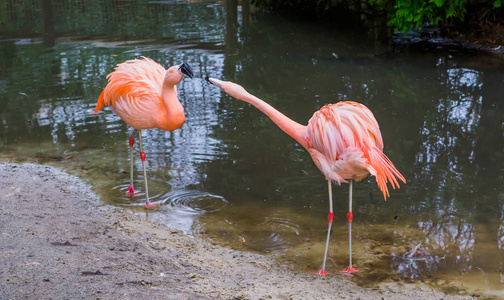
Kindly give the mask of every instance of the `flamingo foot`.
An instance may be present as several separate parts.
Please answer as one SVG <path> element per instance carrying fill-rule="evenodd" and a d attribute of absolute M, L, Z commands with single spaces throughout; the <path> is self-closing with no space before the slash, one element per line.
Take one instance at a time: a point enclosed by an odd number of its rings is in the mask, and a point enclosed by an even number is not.
<path fill-rule="evenodd" d="M 321 275 L 327 275 L 330 274 L 325 271 L 327 270 L 322 269 L 316 274 Z"/>
<path fill-rule="evenodd" d="M 361 268 L 357 269 L 356 269 L 351 266 L 350 266 L 345 270 L 340 271 L 343 273 L 350 274 L 350 275 L 355 273 L 359 271 L 360 269 Z"/>
<path fill-rule="evenodd" d="M 146 202 L 145 205 L 146 209 L 151 209 L 156 208 L 160 206 L 160 202 Z"/>
<path fill-rule="evenodd" d="M 139 191 L 134 189 L 134 188 L 131 184 L 130 186 L 129 184 L 128 189 L 126 193 L 127 196 L 135 196 L 139 194 L 141 192 Z"/>
<path fill-rule="evenodd" d="M 307 271 L 311 274 L 318 275 L 327 275 L 331 274 L 324 269 L 320 269 L 319 271 L 311 271 L 313 270 Z"/>

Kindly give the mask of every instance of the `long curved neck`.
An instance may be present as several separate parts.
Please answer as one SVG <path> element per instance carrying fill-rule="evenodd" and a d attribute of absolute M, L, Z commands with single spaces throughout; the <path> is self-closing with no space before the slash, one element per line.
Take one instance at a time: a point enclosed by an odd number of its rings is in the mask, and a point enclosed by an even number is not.
<path fill-rule="evenodd" d="M 169 84 L 165 82 L 162 88 L 162 96 L 167 115 L 162 119 L 163 125 L 163 130 L 172 130 L 180 128 L 183 124 L 185 120 L 184 110 L 182 105 L 179 100 L 176 86 Z"/>
<path fill-rule="evenodd" d="M 306 149 L 308 149 L 306 138 L 306 126 L 300 124 L 292 120 L 264 101 L 253 95 L 247 92 L 242 95 L 240 95 L 238 99 L 246 102 L 254 106 L 265 114 L 282 130 L 287 134 L 293 138 L 299 143 Z"/>
<path fill-rule="evenodd" d="M 162 89 L 162 94 L 163 100 L 167 107 L 171 107 L 173 105 L 180 104 L 179 100 L 178 99 L 178 94 L 176 86 L 166 83 L 164 83 Z"/>

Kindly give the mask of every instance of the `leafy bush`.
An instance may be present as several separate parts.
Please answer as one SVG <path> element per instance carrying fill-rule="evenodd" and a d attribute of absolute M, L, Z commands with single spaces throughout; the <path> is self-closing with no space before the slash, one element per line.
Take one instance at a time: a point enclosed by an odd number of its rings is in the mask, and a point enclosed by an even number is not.
<path fill-rule="evenodd" d="M 463 21 L 467 13 L 477 13 L 484 9 L 488 10 L 495 9 L 502 10 L 502 0 L 252 0 L 253 3 L 263 8 L 275 10 L 288 10 L 309 13 L 320 14 L 320 12 L 330 13 L 331 9 L 345 7 L 350 8 L 355 13 L 364 13 L 369 16 L 370 15 L 384 13 L 387 15 L 387 24 L 398 31 L 404 32 L 411 29 L 420 28 L 426 24 L 433 25 L 448 25 L 455 22 L 459 22 Z"/>

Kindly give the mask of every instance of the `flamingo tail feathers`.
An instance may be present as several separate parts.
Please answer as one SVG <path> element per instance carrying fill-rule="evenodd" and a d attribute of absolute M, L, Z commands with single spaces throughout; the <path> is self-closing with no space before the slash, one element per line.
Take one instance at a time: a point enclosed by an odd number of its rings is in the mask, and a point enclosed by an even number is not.
<path fill-rule="evenodd" d="M 100 95 L 98 99 L 98 101 L 93 113 L 93 115 L 98 114 L 101 109 L 105 106 L 104 99 L 104 90 L 103 90 Z"/>
<path fill-rule="evenodd" d="M 389 181 L 393 189 L 399 188 L 398 179 L 405 183 L 406 183 L 406 179 L 404 177 L 395 167 L 388 157 L 380 150 L 376 146 L 370 150 L 369 155 L 369 160 L 370 164 L 376 171 L 376 181 L 379 188 L 382 192 L 385 200 L 390 197 L 389 192 L 387 186 L 387 184 Z"/>

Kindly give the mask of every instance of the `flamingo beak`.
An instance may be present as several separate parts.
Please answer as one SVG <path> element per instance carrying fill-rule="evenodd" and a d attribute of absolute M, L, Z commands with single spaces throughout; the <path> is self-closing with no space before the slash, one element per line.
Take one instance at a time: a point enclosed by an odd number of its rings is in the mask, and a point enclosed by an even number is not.
<path fill-rule="evenodd" d="M 184 62 L 180 65 L 179 69 L 182 73 L 186 75 L 190 78 L 192 79 L 194 76 L 193 72 L 191 68 L 188 64 Z"/>

